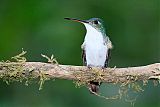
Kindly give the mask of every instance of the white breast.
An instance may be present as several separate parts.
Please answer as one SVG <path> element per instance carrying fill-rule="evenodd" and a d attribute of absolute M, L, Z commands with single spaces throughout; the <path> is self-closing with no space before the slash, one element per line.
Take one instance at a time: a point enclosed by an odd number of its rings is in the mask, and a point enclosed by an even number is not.
<path fill-rule="evenodd" d="M 106 45 L 104 45 L 104 42 L 102 33 L 96 30 L 95 28 L 88 24 L 85 24 L 85 26 L 87 30 L 87 31 L 84 42 L 85 46 L 86 56 L 87 66 L 93 66 L 104 67 L 105 64 L 107 51 L 108 49 Z"/>

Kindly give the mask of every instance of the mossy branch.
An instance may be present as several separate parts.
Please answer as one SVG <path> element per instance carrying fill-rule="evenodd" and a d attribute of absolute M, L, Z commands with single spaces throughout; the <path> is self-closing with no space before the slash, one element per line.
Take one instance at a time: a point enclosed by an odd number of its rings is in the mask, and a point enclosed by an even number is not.
<path fill-rule="evenodd" d="M 135 82 L 138 81 L 142 81 L 143 85 L 143 86 L 147 84 L 148 80 L 157 80 L 152 82 L 156 83 L 155 84 L 155 85 L 159 82 L 160 84 L 160 63 L 150 64 L 150 65 L 134 67 L 120 68 L 115 68 L 117 67 L 111 68 L 105 68 L 105 69 L 93 67 L 91 69 L 85 66 L 60 65 L 54 57 L 52 54 L 51 57 L 41 54 L 41 56 L 48 60 L 48 63 L 38 62 L 27 62 L 26 58 L 24 56 L 27 52 L 22 50 L 22 53 L 11 58 L 13 61 L 12 62 L 8 60 L 6 61 L 1 61 L 0 64 L 0 79 L 4 81 L 8 84 L 13 81 L 24 82 L 26 86 L 27 85 L 33 82 L 37 82 L 38 80 L 39 86 L 39 90 L 42 89 L 43 85 L 44 84 L 46 80 L 55 79 L 60 79 L 73 80 L 77 87 L 78 86 L 88 86 L 91 80 L 92 81 L 110 83 L 111 83 L 115 84 L 120 83 L 120 87 L 117 95 L 116 95 L 109 97 L 104 96 L 99 93 L 92 93 L 102 98 L 107 99 L 121 99 L 123 95 L 124 96 L 126 101 L 132 103 L 130 104 L 134 104 L 136 98 L 132 99 L 128 98 L 129 97 L 127 93 L 131 90 L 131 91 L 138 92 L 142 92 L 143 90 L 140 85 Z"/>
<path fill-rule="evenodd" d="M 89 81 L 94 80 L 94 81 L 110 83 L 127 83 L 128 80 L 130 82 L 135 81 L 144 81 L 152 79 L 155 80 L 160 80 L 160 63 L 157 63 L 149 65 L 136 67 L 118 68 L 107 68 L 103 69 L 97 68 L 88 69 L 87 67 L 83 66 L 82 66 L 62 65 L 38 62 L 26 62 L 20 61 L 22 62 L 0 62 L 0 78 L 5 79 L 20 81 L 24 80 L 25 79 L 35 79 L 37 78 L 50 79 L 54 78 L 71 80 L 80 81 L 86 83 Z"/>

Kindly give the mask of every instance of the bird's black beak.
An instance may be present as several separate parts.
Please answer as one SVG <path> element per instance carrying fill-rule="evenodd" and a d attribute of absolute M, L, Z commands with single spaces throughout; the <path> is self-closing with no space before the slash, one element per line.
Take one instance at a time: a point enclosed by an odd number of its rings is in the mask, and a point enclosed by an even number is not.
<path fill-rule="evenodd" d="M 82 23 L 89 23 L 89 22 L 85 20 L 81 20 L 74 18 L 65 18 L 63 19 L 70 20 Z"/>

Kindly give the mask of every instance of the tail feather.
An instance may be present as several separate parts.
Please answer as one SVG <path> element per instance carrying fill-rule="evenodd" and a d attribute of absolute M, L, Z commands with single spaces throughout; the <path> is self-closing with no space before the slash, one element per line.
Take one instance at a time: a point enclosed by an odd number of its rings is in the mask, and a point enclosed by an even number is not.
<path fill-rule="evenodd" d="M 92 93 L 95 92 L 93 93 L 98 93 L 99 89 L 101 83 L 97 82 L 95 82 L 91 81 L 90 84 L 89 88 L 90 88 L 91 93 Z"/>

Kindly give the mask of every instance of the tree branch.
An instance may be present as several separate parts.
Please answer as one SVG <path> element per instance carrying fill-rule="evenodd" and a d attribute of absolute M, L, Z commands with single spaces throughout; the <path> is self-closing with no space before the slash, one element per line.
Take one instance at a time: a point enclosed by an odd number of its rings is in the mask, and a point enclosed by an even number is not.
<path fill-rule="evenodd" d="M 80 66 L 64 65 L 53 64 L 38 62 L 0 62 L 0 78 L 6 78 L 11 79 L 9 78 L 16 79 L 22 79 L 20 80 L 31 78 L 37 78 L 41 77 L 46 78 L 54 78 L 72 80 L 81 81 L 86 83 L 92 80 L 101 82 L 112 83 L 124 83 L 127 81 L 143 81 L 151 79 L 158 80 L 160 80 L 160 63 L 151 64 L 151 65 L 135 67 L 119 68 L 104 68 L 106 69 L 94 68 L 90 69 L 84 66 Z"/>

